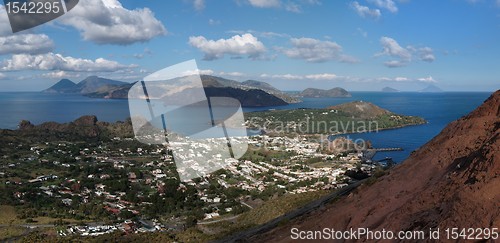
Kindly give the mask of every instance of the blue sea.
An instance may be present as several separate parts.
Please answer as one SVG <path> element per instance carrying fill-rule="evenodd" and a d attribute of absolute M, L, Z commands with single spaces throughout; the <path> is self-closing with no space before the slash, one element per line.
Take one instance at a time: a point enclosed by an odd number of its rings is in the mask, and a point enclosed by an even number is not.
<path fill-rule="evenodd" d="M 349 134 L 348 137 L 355 139 L 359 138 L 371 141 L 374 147 L 402 147 L 404 151 L 377 153 L 374 160 L 390 157 L 396 162 L 400 162 L 407 158 L 410 153 L 424 144 L 437 134 L 450 122 L 464 116 L 481 104 L 492 93 L 486 92 L 461 92 L 427 93 L 401 92 L 394 93 L 374 92 L 352 92 L 352 98 L 307 98 L 301 103 L 284 106 L 256 108 L 245 108 L 244 111 L 253 111 L 273 109 L 321 108 L 352 101 L 361 100 L 373 103 L 383 108 L 399 114 L 419 116 L 424 118 L 430 123 L 423 125 L 406 127 L 398 129 L 381 131 L 377 133 Z M 128 102 L 124 100 L 95 99 L 71 94 L 49 94 L 33 92 L 13 92 L 9 93 L 0 93 L 0 128 L 7 129 L 16 129 L 21 120 L 28 120 L 35 124 L 39 124 L 47 121 L 66 122 L 72 121 L 83 115 L 96 115 L 99 120 L 111 122 L 122 121 L 129 117 Z"/>

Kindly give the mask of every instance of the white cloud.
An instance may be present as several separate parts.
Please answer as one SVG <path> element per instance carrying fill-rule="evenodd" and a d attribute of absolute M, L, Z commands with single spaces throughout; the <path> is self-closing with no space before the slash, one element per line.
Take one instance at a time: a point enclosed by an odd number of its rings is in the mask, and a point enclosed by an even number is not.
<path fill-rule="evenodd" d="M 231 30 L 227 31 L 227 33 L 234 34 L 242 35 L 243 34 L 249 33 L 257 37 L 268 38 L 288 38 L 291 36 L 288 34 L 284 33 L 280 33 L 268 31 L 259 31 L 253 30 L 249 29 L 251 30 Z"/>
<path fill-rule="evenodd" d="M 384 81 L 401 82 L 405 82 L 412 81 L 412 79 L 405 77 L 396 77 L 392 78 L 386 77 L 381 77 L 376 79 L 378 81 Z"/>
<path fill-rule="evenodd" d="M 286 3 L 285 10 L 287 11 L 296 13 L 300 13 L 301 11 L 300 6 L 298 4 L 292 3 L 288 3 L 287 5 Z"/>
<path fill-rule="evenodd" d="M 361 5 L 356 1 L 352 3 L 351 6 L 359 16 L 364 17 L 368 17 L 376 19 L 380 17 L 381 15 L 381 13 L 379 9 L 370 9 L 369 7 Z"/>
<path fill-rule="evenodd" d="M 11 28 L 9 24 L 9 20 L 7 14 L 3 5 L 0 5 L 0 55 L 11 54 L 18 54 L 22 53 L 37 54 L 46 53 L 52 50 L 54 46 L 53 42 L 47 35 L 43 34 L 33 34 L 26 31 L 19 33 L 13 34 Z"/>
<path fill-rule="evenodd" d="M 418 78 L 417 80 L 421 82 L 428 83 L 436 83 L 437 81 L 431 76 L 430 76 L 426 78 Z"/>
<path fill-rule="evenodd" d="M 427 62 L 432 62 L 436 59 L 435 58 L 432 48 L 428 47 L 422 47 L 422 48 L 417 49 L 420 60 Z"/>
<path fill-rule="evenodd" d="M 262 74 L 259 76 L 262 78 L 272 78 L 276 79 L 295 80 L 302 80 L 306 79 L 313 80 L 332 80 L 337 78 L 338 76 L 334 74 L 330 73 L 324 73 L 320 74 L 314 74 L 304 75 L 284 74 L 274 74 L 276 75 Z"/>
<path fill-rule="evenodd" d="M 411 80 L 405 77 L 397 77 L 393 80 L 400 82 L 404 81 L 408 81 Z"/>
<path fill-rule="evenodd" d="M 398 12 L 398 9 L 394 1 L 392 0 L 369 0 L 369 2 L 380 8 L 382 8 L 386 9 L 392 13 L 394 13 Z"/>
<path fill-rule="evenodd" d="M 53 49 L 54 45 L 53 41 L 45 34 L 15 34 L 8 36 L 0 37 L 0 55 L 11 54 L 18 54 L 22 53 L 29 54 L 38 54 L 50 52 Z"/>
<path fill-rule="evenodd" d="M 269 75 L 264 74 L 260 76 L 264 78 L 267 77 L 268 77 L 280 79 L 285 79 L 289 80 L 298 79 L 303 79 L 303 76 L 299 75 L 286 74 L 270 75 Z"/>
<path fill-rule="evenodd" d="M 434 62 L 435 58 L 432 48 L 428 47 L 424 47 L 416 48 L 412 46 L 408 46 L 405 48 L 399 45 L 397 41 L 392 38 L 388 37 L 383 37 L 379 40 L 383 48 L 381 53 L 374 54 L 376 57 L 383 56 L 387 56 L 391 57 L 395 59 L 384 62 L 387 67 L 400 67 L 408 65 L 412 60 L 414 54 L 418 55 L 418 60 L 429 62 Z"/>
<path fill-rule="evenodd" d="M 321 1 L 319 0 L 304 0 L 300 1 L 311 5 L 321 5 Z"/>
<path fill-rule="evenodd" d="M 387 67 L 398 67 L 405 66 L 411 61 L 412 55 L 410 51 L 400 46 L 397 41 L 389 37 L 382 37 L 380 40 L 383 49 L 381 53 L 376 54 L 376 56 L 389 56 L 395 58 L 397 58 L 397 60 L 391 60 L 384 63 Z"/>
<path fill-rule="evenodd" d="M 268 79 L 276 79 L 289 80 L 300 81 L 304 80 L 323 81 L 347 82 L 352 83 L 379 83 L 383 82 L 404 83 L 437 83 L 437 81 L 431 76 L 424 78 L 411 78 L 402 76 L 390 77 L 371 77 L 345 76 L 339 76 L 335 74 L 331 73 L 322 73 L 320 74 L 297 75 L 293 74 L 277 74 L 273 75 L 269 74 L 261 74 L 259 78 Z"/>
<path fill-rule="evenodd" d="M 235 35 L 229 39 L 209 40 L 202 36 L 193 36 L 189 38 L 189 44 L 192 46 L 197 48 L 202 51 L 205 55 L 203 60 L 213 60 L 223 58 L 225 54 L 239 57 L 244 56 L 248 56 L 249 58 L 256 59 L 260 58 L 262 54 L 266 52 L 266 49 L 263 43 L 259 41 L 256 37 L 251 34 L 247 33 L 242 35 Z"/>
<path fill-rule="evenodd" d="M 222 22 L 219 20 L 209 19 L 208 23 L 210 24 L 208 25 L 218 25 Z"/>
<path fill-rule="evenodd" d="M 76 78 L 81 76 L 80 74 L 74 73 L 70 73 L 63 71 L 53 71 L 55 72 L 50 72 L 42 74 L 41 77 L 54 79 L 71 78 Z"/>
<path fill-rule="evenodd" d="M 195 70 L 190 70 L 182 72 L 181 76 L 199 75 L 213 75 L 214 73 L 214 71 L 210 69 L 200 70 L 201 69 L 197 69 Z"/>
<path fill-rule="evenodd" d="M 382 37 L 380 40 L 381 45 L 382 43 L 383 50 L 381 54 L 384 55 L 388 55 L 392 57 L 398 57 L 405 60 L 410 60 L 411 58 L 411 52 L 406 49 L 400 46 L 397 41 L 389 37 Z"/>
<path fill-rule="evenodd" d="M 399 77 L 392 77 L 394 78 L 384 77 L 377 78 L 374 80 L 378 81 L 395 82 L 413 82 L 432 83 L 437 83 L 437 81 L 431 76 L 424 78 L 417 78 Z M 367 81 L 369 81 L 368 79 Z"/>
<path fill-rule="evenodd" d="M 345 63 L 358 63 L 361 61 L 356 58 L 352 56 L 346 55 L 342 55 L 339 57 L 339 61 Z"/>
<path fill-rule="evenodd" d="M 292 38 L 291 43 L 293 47 L 289 49 L 279 48 L 281 52 L 290 58 L 299 59 L 303 59 L 309 62 L 324 62 L 334 60 L 338 60 L 344 62 L 351 62 L 355 61 L 355 58 L 342 54 L 342 47 L 338 44 L 334 42 L 328 41 L 321 41 L 316 39 L 308 38 Z"/>
<path fill-rule="evenodd" d="M 331 80 L 336 78 L 337 76 L 337 75 L 329 73 L 324 73 L 322 74 L 316 74 L 306 75 L 305 77 L 306 79 L 323 80 Z"/>
<path fill-rule="evenodd" d="M 165 35 L 167 31 L 161 22 L 155 18 L 154 14 L 150 9 L 146 8 L 130 10 L 123 7 L 119 1 L 115 0 L 88 0 L 84 3 L 78 4 L 75 8 L 60 18 L 59 23 L 72 26 L 80 31 L 85 40 L 92 41 L 98 44 L 112 44 L 127 45 L 139 42 L 146 42 L 157 36 Z"/>
<path fill-rule="evenodd" d="M 0 64 L 0 69 L 5 71 L 28 70 L 53 70 L 66 71 L 89 72 L 112 72 L 117 70 L 136 67 L 136 65 L 124 65 L 117 62 L 99 58 L 95 60 L 76 58 L 68 56 L 66 57 L 59 54 L 49 53 L 37 55 L 19 54 L 12 55 L 11 59 L 5 60 Z"/>
<path fill-rule="evenodd" d="M 205 7 L 205 0 L 193 0 L 193 5 L 195 9 L 195 10 L 200 11 L 204 9 Z"/>
<path fill-rule="evenodd" d="M 259 8 L 278 8 L 283 9 L 287 11 L 296 13 L 300 13 L 302 12 L 301 7 L 304 5 L 321 5 L 321 2 L 317 0 L 293 0 L 295 1 L 290 0 L 286 1 L 276 0 L 247 0 L 247 1 L 251 6 Z"/>
<path fill-rule="evenodd" d="M 361 28 L 357 28 L 357 30 L 361 36 L 365 37 L 365 39 L 368 35 L 368 32 L 364 30 Z"/>
<path fill-rule="evenodd" d="M 266 8 L 279 7 L 281 4 L 280 0 L 248 0 L 249 4 L 255 7 L 264 8 Z"/>
<path fill-rule="evenodd" d="M 149 48 L 145 48 L 143 52 L 141 53 L 137 53 L 132 55 L 132 57 L 136 58 L 137 59 L 141 59 L 147 56 L 151 56 L 153 54 L 151 50 Z"/>
<path fill-rule="evenodd" d="M 391 68 L 397 67 L 401 67 L 409 65 L 408 64 L 408 62 L 401 60 L 392 60 L 384 62 L 384 65 Z"/>
<path fill-rule="evenodd" d="M 220 72 L 219 75 L 231 76 L 236 77 L 240 77 L 245 76 L 245 74 L 240 72 Z"/>
<path fill-rule="evenodd" d="M 205 70 L 198 70 L 201 75 L 213 75 L 214 73 L 214 71 L 209 69 Z"/>

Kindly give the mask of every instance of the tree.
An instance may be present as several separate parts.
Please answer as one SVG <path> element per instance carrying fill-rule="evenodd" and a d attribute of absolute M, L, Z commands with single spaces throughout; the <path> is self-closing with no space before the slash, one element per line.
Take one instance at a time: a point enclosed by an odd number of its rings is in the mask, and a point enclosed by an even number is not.
<path fill-rule="evenodd" d="M 135 214 L 134 214 L 128 210 L 122 210 L 119 215 L 120 218 L 125 219 L 130 219 L 135 217 Z"/>

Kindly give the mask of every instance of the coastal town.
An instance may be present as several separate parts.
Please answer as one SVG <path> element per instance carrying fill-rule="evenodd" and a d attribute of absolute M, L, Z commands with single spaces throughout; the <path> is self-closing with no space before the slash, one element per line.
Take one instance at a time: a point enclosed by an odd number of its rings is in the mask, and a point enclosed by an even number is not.
<path fill-rule="evenodd" d="M 346 186 L 359 178 L 353 175 L 362 174 L 365 179 L 381 166 L 366 159 L 365 151 L 355 151 L 347 149 L 336 151 L 322 149 L 318 140 L 305 135 L 297 137 L 258 135 L 249 138 L 249 151 L 240 159 L 225 159 L 224 168 L 206 176 L 181 183 L 178 179 L 175 162 L 168 146 L 160 145 L 147 145 L 136 142 L 133 138 L 114 137 L 110 141 L 92 143 L 63 141 L 39 143 L 28 145 L 10 143 L 13 153 L 1 157 L 4 162 L 0 168 L 0 180 L 2 184 L 2 200 L 18 207 L 18 217 L 33 224 L 40 215 L 72 221 L 58 220 L 58 233 L 61 237 L 72 235 L 93 236 L 120 231 L 127 233 L 182 230 L 200 223 L 227 218 L 248 211 L 276 195 L 287 194 L 297 194 L 322 190 L 333 190 Z M 76 225 L 74 220 L 81 222 Z"/>

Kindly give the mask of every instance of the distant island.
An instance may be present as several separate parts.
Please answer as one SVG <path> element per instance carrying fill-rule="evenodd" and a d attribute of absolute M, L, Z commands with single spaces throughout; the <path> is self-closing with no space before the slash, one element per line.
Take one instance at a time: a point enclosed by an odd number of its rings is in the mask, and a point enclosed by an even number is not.
<path fill-rule="evenodd" d="M 419 92 L 445 92 L 442 89 L 432 84 L 428 85 L 430 86 L 425 87 L 425 88 L 418 91 Z"/>
<path fill-rule="evenodd" d="M 108 79 L 95 76 L 89 76 L 83 80 L 78 83 L 74 83 L 74 82 L 68 79 L 63 79 L 54 85 L 47 89 L 41 92 L 50 93 L 68 93 L 81 94 L 85 95 L 100 92 L 110 91 L 124 86 L 129 86 L 132 84 L 124 82 Z"/>
<path fill-rule="evenodd" d="M 77 83 L 76 83 L 68 79 L 63 79 L 58 82 L 49 88 L 41 92 L 48 93 L 71 94 L 79 94 L 84 95 L 89 97 L 110 98 L 115 99 L 126 98 L 128 90 L 133 84 L 125 82 L 119 81 L 103 78 L 96 76 L 90 76 Z M 119 90 L 127 91 L 126 92 L 118 93 Z"/>
<path fill-rule="evenodd" d="M 345 97 L 352 97 L 352 95 L 346 90 L 342 88 L 338 87 L 327 90 L 314 88 L 308 88 L 298 94 L 298 96 L 306 98 L 326 98 Z"/>
<path fill-rule="evenodd" d="M 390 87 L 385 87 L 380 91 L 385 92 L 399 92 L 401 91 Z"/>
<path fill-rule="evenodd" d="M 244 82 L 240 82 L 219 77 L 207 75 L 201 75 L 201 79 L 207 96 L 219 96 L 230 97 L 238 99 L 244 107 L 278 106 L 301 102 L 300 99 L 291 96 L 277 89 L 271 85 L 262 81 L 248 80 Z M 127 99 L 129 89 L 136 83 L 130 83 L 103 78 L 95 76 L 91 76 L 77 83 L 67 79 L 63 79 L 49 88 L 41 92 L 48 93 L 71 94 L 79 94 L 93 98 L 120 99 Z M 183 93 L 181 91 L 178 96 L 182 97 Z"/>

